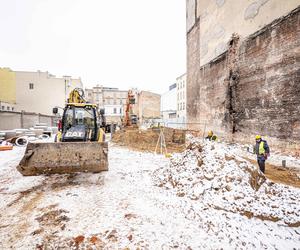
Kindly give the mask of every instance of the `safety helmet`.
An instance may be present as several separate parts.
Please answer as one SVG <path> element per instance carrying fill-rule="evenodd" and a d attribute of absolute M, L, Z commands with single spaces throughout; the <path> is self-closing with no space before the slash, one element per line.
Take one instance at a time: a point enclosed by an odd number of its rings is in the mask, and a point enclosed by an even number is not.
<path fill-rule="evenodd" d="M 260 135 L 256 135 L 255 138 L 256 140 L 260 140 L 261 138 L 261 136 Z"/>
<path fill-rule="evenodd" d="M 211 130 L 208 131 L 208 136 L 212 136 L 213 135 L 213 131 Z"/>

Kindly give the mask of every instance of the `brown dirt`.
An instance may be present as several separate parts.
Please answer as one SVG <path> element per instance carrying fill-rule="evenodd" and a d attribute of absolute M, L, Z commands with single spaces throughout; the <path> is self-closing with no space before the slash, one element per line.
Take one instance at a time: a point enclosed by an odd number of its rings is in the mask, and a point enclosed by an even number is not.
<path fill-rule="evenodd" d="M 270 164 L 266 161 L 266 166 L 265 175 L 268 179 L 276 183 L 279 183 L 284 184 L 295 187 L 300 188 L 300 180 L 297 175 L 298 172 L 295 170 L 283 168 L 275 165 Z M 257 161 L 246 157 L 244 157 L 245 159 L 255 165 L 257 165 Z"/>
<path fill-rule="evenodd" d="M 128 129 L 116 132 L 113 136 L 112 141 L 117 144 L 121 146 L 125 146 L 131 149 L 139 151 L 143 151 L 154 152 L 156 147 L 159 136 L 160 131 L 157 129 L 140 130 L 130 128 L 132 129 Z M 183 139 L 183 135 L 185 136 L 185 132 L 183 131 L 173 129 L 165 128 L 164 133 L 166 143 L 167 151 L 168 153 L 177 152 L 181 152 L 185 150 L 185 138 Z M 159 147 L 157 151 L 159 154 Z"/>
<path fill-rule="evenodd" d="M 90 241 L 92 244 L 96 244 L 99 240 L 98 237 L 94 236 L 93 235 L 90 239 Z"/>
<path fill-rule="evenodd" d="M 19 211 L 20 214 L 25 218 L 31 214 L 33 209 L 34 209 L 42 198 L 44 194 L 40 191 L 35 191 L 40 187 L 38 186 L 32 188 L 25 191 L 21 192 L 19 197 L 7 206 L 10 207 L 18 203 L 22 198 L 26 199 Z M 16 233 L 13 235 L 14 239 L 20 239 L 24 237 L 27 233 L 29 226 L 28 220 L 25 219 L 19 223 L 14 225 Z M 29 198 L 26 197 L 29 196 Z"/>
<path fill-rule="evenodd" d="M 253 212 L 248 211 L 244 211 L 240 213 L 242 214 L 240 215 L 243 215 L 247 217 L 249 219 L 253 218 L 257 218 L 264 221 L 265 220 L 275 222 L 279 221 L 280 219 L 276 217 L 271 216 L 255 215 L 254 216 Z"/>
<path fill-rule="evenodd" d="M 76 237 L 75 236 L 74 241 L 76 245 L 77 246 L 83 242 L 85 238 L 83 235 L 80 235 Z"/>
<path fill-rule="evenodd" d="M 42 187 L 43 189 L 44 181 L 43 183 L 37 186 L 35 186 L 27 190 L 19 192 L 19 193 L 18 197 L 7 205 L 9 207 L 13 206 L 14 205 L 20 201 L 21 199 L 25 198 L 30 195 L 34 192 L 39 191 L 37 192 L 42 192 Z"/>
<path fill-rule="evenodd" d="M 280 218 L 272 216 L 256 215 L 253 214 L 253 212 L 247 211 L 233 211 L 219 207 L 220 206 L 213 206 L 214 209 L 219 210 L 220 210 L 233 213 L 238 213 L 242 215 L 247 217 L 248 219 L 255 218 L 259 219 L 263 221 L 269 221 L 276 222 L 280 220 Z M 300 221 L 293 223 L 286 223 L 287 226 L 292 227 L 299 227 L 300 225 Z"/>
<path fill-rule="evenodd" d="M 133 218 L 137 218 L 137 215 L 130 213 L 126 214 L 125 213 L 124 217 L 129 220 Z"/>
<path fill-rule="evenodd" d="M 57 209 L 59 210 L 53 210 L 45 213 L 41 216 L 35 219 L 39 222 L 41 226 L 62 226 L 60 225 L 65 223 L 64 222 L 69 221 L 69 218 L 65 215 L 64 214 L 68 212 L 68 211 L 61 209 Z"/>

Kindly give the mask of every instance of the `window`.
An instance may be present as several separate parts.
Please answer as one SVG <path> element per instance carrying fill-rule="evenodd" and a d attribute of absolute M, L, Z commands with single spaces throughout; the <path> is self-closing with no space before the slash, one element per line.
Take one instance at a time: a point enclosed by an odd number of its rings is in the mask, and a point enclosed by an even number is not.
<path fill-rule="evenodd" d="M 183 110 L 185 110 L 185 102 L 183 102 Z"/>
<path fill-rule="evenodd" d="M 14 107 L 12 107 L 12 111 L 14 111 Z"/>
<path fill-rule="evenodd" d="M 122 114 L 122 108 L 120 108 L 120 114 Z"/>
<path fill-rule="evenodd" d="M 34 89 L 34 84 L 33 83 L 29 83 L 29 89 Z"/>
<path fill-rule="evenodd" d="M 120 99 L 120 105 L 122 105 L 122 99 Z"/>
<path fill-rule="evenodd" d="M 8 112 L 10 109 L 10 107 L 8 105 L 7 108 Z"/>
<path fill-rule="evenodd" d="M 115 107 L 113 111 L 114 111 L 114 115 L 115 114 L 117 113 L 117 109 Z"/>
<path fill-rule="evenodd" d="M 176 113 L 170 113 L 169 116 L 169 118 L 176 118 Z"/>
<path fill-rule="evenodd" d="M 6 109 L 5 108 L 5 106 L 2 106 L 2 110 Z"/>
<path fill-rule="evenodd" d="M 64 130 L 68 133 L 73 134 L 74 130 L 74 127 L 82 128 L 88 130 L 86 131 L 91 131 L 89 135 L 87 135 L 91 138 L 93 138 L 96 136 L 95 132 L 95 126 L 96 124 L 94 118 L 93 108 L 91 107 L 82 108 L 72 107 L 68 107 L 65 112 L 65 118 L 63 121 L 63 126 Z M 78 137 L 82 137 L 82 133 L 76 133 Z M 81 129 L 80 130 L 77 131 L 81 131 Z"/>

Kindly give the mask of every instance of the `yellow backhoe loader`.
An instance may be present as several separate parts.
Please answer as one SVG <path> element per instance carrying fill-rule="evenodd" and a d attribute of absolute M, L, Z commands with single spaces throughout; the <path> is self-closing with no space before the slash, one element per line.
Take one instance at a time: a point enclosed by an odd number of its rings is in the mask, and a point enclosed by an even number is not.
<path fill-rule="evenodd" d="M 79 172 L 98 172 L 108 170 L 108 145 L 105 141 L 105 134 L 103 128 L 105 125 L 105 119 L 103 109 L 98 113 L 96 104 L 87 103 L 84 99 L 84 93 L 82 89 L 75 88 L 70 94 L 63 112 L 62 118 L 59 122 L 59 131 L 55 138 L 55 142 L 37 143 L 28 143 L 24 156 L 17 167 L 18 171 L 24 176 L 28 176 L 44 174 L 61 174 Z M 53 113 L 58 114 L 58 108 L 53 108 Z"/>

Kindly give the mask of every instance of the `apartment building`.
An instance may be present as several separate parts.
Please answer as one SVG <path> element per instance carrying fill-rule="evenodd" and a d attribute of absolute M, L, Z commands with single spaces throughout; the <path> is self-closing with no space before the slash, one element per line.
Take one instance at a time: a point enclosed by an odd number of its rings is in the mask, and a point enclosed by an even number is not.
<path fill-rule="evenodd" d="M 177 91 L 177 117 L 179 122 L 182 123 L 186 123 L 186 74 L 184 74 L 182 75 L 176 79 Z"/>
<path fill-rule="evenodd" d="M 254 134 L 260 134 L 268 138 L 268 142 L 276 149 L 299 153 L 300 142 L 300 103 L 299 92 L 300 52 L 299 48 L 300 34 L 300 9 L 299 0 L 249 0 L 245 1 L 231 0 L 222 1 L 200 0 L 186 0 L 187 12 L 186 29 L 187 43 L 187 117 L 191 129 L 196 129 L 192 124 L 200 123 L 205 124 L 217 134 L 227 140 L 250 144 Z"/>
<path fill-rule="evenodd" d="M 11 70 L 8 68 L 0 68 L 0 110 L 5 111 L 13 111 L 15 110 L 16 102 L 16 90 L 15 77 L 15 73 Z"/>
<path fill-rule="evenodd" d="M 161 97 L 161 114 L 163 121 L 167 127 L 168 126 L 169 126 L 171 122 L 172 124 L 177 122 L 177 83 L 173 83 L 175 84 L 170 85 L 168 91 L 162 94 Z"/>
<path fill-rule="evenodd" d="M 127 96 L 128 91 L 124 90 L 120 90 L 117 88 L 105 87 L 101 85 L 98 85 L 90 89 L 85 89 L 85 96 L 87 100 L 88 101 L 97 104 L 98 108 L 100 109 L 104 109 L 105 111 L 106 120 L 109 122 L 113 122 L 119 124 L 121 124 L 123 116 L 124 116 L 124 112 Z"/>
<path fill-rule="evenodd" d="M 0 100 L 1 104 L 0 106 L 1 110 L 12 111 L 24 111 L 38 113 L 48 115 L 52 115 L 52 108 L 57 106 L 60 107 L 64 107 L 69 94 L 74 88 L 82 88 L 83 86 L 80 78 L 75 79 L 70 76 L 58 77 L 47 72 L 38 71 L 34 72 L 24 71 L 16 71 L 6 68 L 0 68 Z"/>
<path fill-rule="evenodd" d="M 186 73 L 176 78 L 176 83 L 169 86 L 169 90 L 163 94 L 162 93 L 161 100 L 161 115 L 164 122 L 166 126 L 176 128 L 181 128 L 183 129 L 187 127 L 186 124 Z"/>

